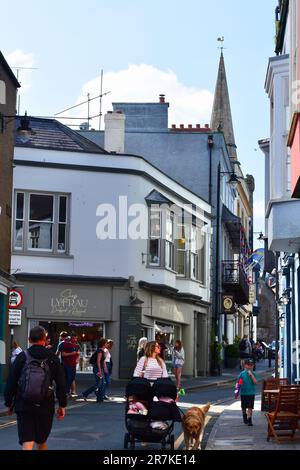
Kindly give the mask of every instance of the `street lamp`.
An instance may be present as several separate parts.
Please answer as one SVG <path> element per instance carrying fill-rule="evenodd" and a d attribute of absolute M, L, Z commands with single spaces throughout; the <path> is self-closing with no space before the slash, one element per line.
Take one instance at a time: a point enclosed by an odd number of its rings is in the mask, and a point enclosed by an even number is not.
<path fill-rule="evenodd" d="M 24 116 L 14 115 L 4 115 L 0 113 L 0 133 L 4 133 L 9 123 L 16 120 L 16 119 L 20 119 L 20 124 L 16 131 L 22 142 L 25 143 L 29 140 L 31 136 L 35 134 L 35 133 L 30 126 L 30 118 L 27 114 L 26 110 Z"/>
<path fill-rule="evenodd" d="M 219 333 L 219 307 L 220 303 L 219 294 L 220 294 L 219 287 L 219 267 L 220 259 L 219 261 L 220 241 L 220 210 L 221 188 L 221 175 L 225 174 L 230 176 L 228 183 L 233 189 L 237 188 L 243 178 L 236 175 L 234 171 L 228 172 L 221 172 L 221 164 L 219 161 L 217 172 L 217 197 L 216 220 L 216 243 L 215 266 L 215 280 L 214 313 L 214 334 L 215 332 L 214 343 L 213 356 L 212 375 L 216 376 L 220 374 L 220 369 L 218 357 Z"/>

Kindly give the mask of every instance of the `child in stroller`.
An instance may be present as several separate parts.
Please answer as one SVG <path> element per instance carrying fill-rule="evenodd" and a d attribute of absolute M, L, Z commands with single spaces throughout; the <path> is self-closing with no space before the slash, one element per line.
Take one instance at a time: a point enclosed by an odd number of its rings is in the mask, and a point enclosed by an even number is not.
<path fill-rule="evenodd" d="M 174 450 L 174 436 L 173 431 L 175 422 L 181 422 L 181 416 L 176 403 L 177 392 L 176 385 L 168 378 L 157 379 L 152 386 L 148 379 L 141 378 L 134 378 L 127 384 L 126 391 L 125 424 L 127 431 L 124 436 L 124 448 L 128 449 L 129 443 L 131 449 L 135 449 L 135 443 L 139 442 L 160 443 L 163 450 L 168 444 L 171 450 Z"/>

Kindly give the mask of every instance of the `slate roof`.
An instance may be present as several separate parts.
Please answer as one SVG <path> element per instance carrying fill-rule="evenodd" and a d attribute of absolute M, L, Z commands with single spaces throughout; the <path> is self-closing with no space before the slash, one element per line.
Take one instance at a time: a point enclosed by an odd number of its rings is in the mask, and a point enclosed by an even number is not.
<path fill-rule="evenodd" d="M 40 148 L 52 150 L 57 150 L 72 151 L 90 153 L 107 153 L 103 148 L 92 142 L 54 119 L 41 118 L 35 117 L 30 117 L 30 123 L 29 125 L 32 130 L 32 133 L 26 141 L 17 131 L 15 134 L 15 145 L 17 146 L 33 148 Z M 16 121 L 16 131 L 20 125 L 20 117 Z"/>

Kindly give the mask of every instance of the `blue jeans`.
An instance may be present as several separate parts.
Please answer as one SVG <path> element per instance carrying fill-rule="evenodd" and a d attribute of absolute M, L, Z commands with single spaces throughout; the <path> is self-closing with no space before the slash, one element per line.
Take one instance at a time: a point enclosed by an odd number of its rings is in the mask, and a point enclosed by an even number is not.
<path fill-rule="evenodd" d="M 97 400 L 97 402 L 102 402 L 104 398 L 105 394 L 105 388 L 106 390 L 105 383 L 104 372 L 102 369 L 102 375 L 101 379 L 98 375 L 98 368 L 99 367 L 95 366 L 93 368 L 93 372 L 95 381 L 94 385 L 90 387 L 85 391 L 81 394 L 85 397 L 89 395 L 94 392 L 96 396 Z"/>
<path fill-rule="evenodd" d="M 66 388 L 68 395 L 70 392 L 70 390 L 72 383 L 75 379 L 76 373 L 76 365 L 75 367 L 71 367 L 64 364 L 64 366 L 63 364 L 65 374 L 66 382 Z"/>
<path fill-rule="evenodd" d="M 111 383 L 111 374 L 112 370 L 111 365 L 110 363 L 106 363 L 107 368 L 107 372 L 109 372 L 103 376 L 105 376 L 105 393 L 106 391 L 109 387 Z"/>

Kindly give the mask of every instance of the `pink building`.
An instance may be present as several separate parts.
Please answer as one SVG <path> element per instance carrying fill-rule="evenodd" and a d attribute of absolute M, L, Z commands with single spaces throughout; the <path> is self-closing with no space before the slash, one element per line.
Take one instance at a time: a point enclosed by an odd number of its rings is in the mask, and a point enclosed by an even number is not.
<path fill-rule="evenodd" d="M 279 31 L 284 28 L 284 23 L 286 22 L 285 28 L 284 41 L 289 47 L 290 61 L 290 127 L 289 131 L 288 144 L 291 150 L 291 193 L 293 198 L 300 198 L 300 5 L 298 0 L 289 0 L 280 3 L 281 10 L 280 14 Z M 280 40 L 280 33 L 277 38 Z"/>

